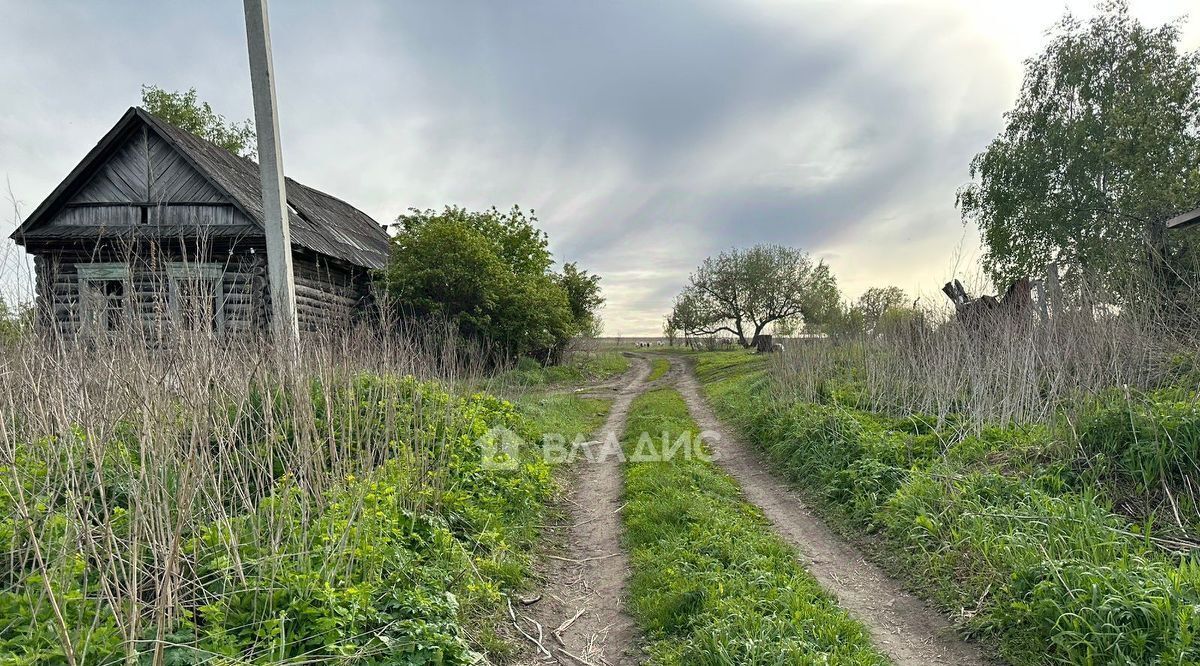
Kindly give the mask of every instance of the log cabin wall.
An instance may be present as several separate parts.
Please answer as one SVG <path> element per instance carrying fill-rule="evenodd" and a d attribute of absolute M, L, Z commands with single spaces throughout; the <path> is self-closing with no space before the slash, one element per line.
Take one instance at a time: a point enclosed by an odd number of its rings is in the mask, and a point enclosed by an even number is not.
<path fill-rule="evenodd" d="M 370 284 L 368 272 L 364 269 L 311 253 L 295 253 L 293 258 L 298 322 L 301 333 L 341 329 L 351 326 L 364 315 L 370 303 Z"/>
<path fill-rule="evenodd" d="M 237 245 L 208 248 L 205 252 L 183 251 L 178 244 L 143 242 L 120 250 L 83 244 L 70 248 L 55 248 L 35 255 L 39 309 L 43 321 L 60 335 L 72 337 L 84 330 L 88 295 L 82 291 L 90 276 L 124 281 L 121 306 L 127 318 L 148 338 L 159 339 L 181 319 L 178 282 L 209 278 L 208 270 L 219 274 L 219 290 L 214 295 L 214 332 L 230 336 L 265 334 L 271 318 L 265 243 L 246 240 Z M 296 252 L 294 259 L 298 320 L 302 333 L 343 329 L 362 319 L 371 304 L 369 276 L 367 270 L 314 254 Z M 118 274 L 111 274 L 115 267 L 123 268 Z"/>
<path fill-rule="evenodd" d="M 181 312 L 180 307 L 196 307 L 195 302 L 183 304 L 180 286 L 203 281 L 213 287 L 212 315 L 214 332 L 224 335 L 250 335 L 265 330 L 269 308 L 265 251 L 261 244 L 245 244 L 236 248 L 211 249 L 202 254 L 180 251 L 179 247 L 158 242 L 143 242 L 121 251 L 82 244 L 51 249 L 35 254 L 38 309 L 42 322 L 60 335 L 73 337 L 85 329 L 89 281 L 121 281 L 120 306 L 125 323 L 139 329 L 148 338 L 159 339 L 183 318 L 196 319 L 193 312 Z"/>

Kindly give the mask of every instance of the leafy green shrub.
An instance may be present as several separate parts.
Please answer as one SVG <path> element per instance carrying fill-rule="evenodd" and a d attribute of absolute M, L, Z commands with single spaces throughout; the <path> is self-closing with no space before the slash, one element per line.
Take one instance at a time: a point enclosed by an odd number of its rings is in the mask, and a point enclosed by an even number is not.
<path fill-rule="evenodd" d="M 388 266 L 376 275 L 379 287 L 416 317 L 443 317 L 456 324 L 465 337 L 481 340 L 503 357 L 531 355 L 541 360 L 555 360 L 573 336 L 593 334 L 599 326 L 598 311 L 603 302 L 597 276 L 588 274 L 573 263 L 564 264 L 561 274 L 551 270 L 553 263 L 546 234 L 537 228 L 537 217 L 516 207 L 503 213 L 494 208 L 477 212 L 449 206 L 442 211 L 412 209 L 398 218 Z"/>

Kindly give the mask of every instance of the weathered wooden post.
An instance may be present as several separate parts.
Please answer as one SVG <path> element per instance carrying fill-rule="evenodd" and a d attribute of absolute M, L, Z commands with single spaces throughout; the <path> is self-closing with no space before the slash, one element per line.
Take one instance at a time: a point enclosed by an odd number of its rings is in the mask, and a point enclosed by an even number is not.
<path fill-rule="evenodd" d="M 294 351 L 298 348 L 299 333 L 296 312 L 296 299 L 285 180 L 276 106 L 276 96 L 269 30 L 268 0 L 244 0 L 244 6 L 258 148 L 263 210 L 272 310 L 272 326 L 277 343 Z"/>
<path fill-rule="evenodd" d="M 1046 278 L 1045 283 L 1050 306 L 1050 314 L 1053 319 L 1058 319 L 1062 314 L 1062 295 L 1060 279 L 1058 267 L 1056 262 L 1051 262 L 1046 267 Z"/>

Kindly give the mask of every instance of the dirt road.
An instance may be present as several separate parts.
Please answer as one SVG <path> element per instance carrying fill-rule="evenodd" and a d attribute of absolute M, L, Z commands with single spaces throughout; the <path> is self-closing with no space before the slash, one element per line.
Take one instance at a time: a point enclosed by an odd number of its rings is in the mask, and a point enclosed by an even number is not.
<path fill-rule="evenodd" d="M 947 619 L 904 590 L 877 567 L 866 561 L 858 550 L 836 535 L 801 500 L 786 482 L 774 476 L 762 458 L 716 417 L 705 399 L 689 362 L 673 357 L 672 375 L 687 403 L 693 418 L 702 429 L 719 433 L 719 441 L 713 444 L 720 465 L 740 484 L 747 499 L 760 508 L 782 538 L 798 550 L 802 562 L 826 590 L 835 596 L 839 604 L 868 628 L 875 645 L 899 666 L 920 666 L 939 665 L 974 666 L 988 663 L 974 646 L 960 639 Z"/>
<path fill-rule="evenodd" d="M 629 570 L 629 559 L 621 544 L 622 529 L 620 512 L 623 481 L 620 456 L 605 455 L 601 447 L 619 445 L 632 400 L 643 391 L 651 367 L 643 357 L 634 357 L 622 387 L 616 391 L 606 422 L 587 445 L 596 462 L 580 459 L 574 466 L 574 477 L 567 500 L 569 507 L 565 523 L 550 529 L 550 540 L 557 543 L 539 574 L 546 580 L 539 600 L 524 608 L 514 608 L 514 613 L 531 638 L 536 638 L 539 624 L 542 634 L 534 663 L 587 664 L 616 666 L 639 663 L 638 630 L 625 608 L 625 593 Z"/>

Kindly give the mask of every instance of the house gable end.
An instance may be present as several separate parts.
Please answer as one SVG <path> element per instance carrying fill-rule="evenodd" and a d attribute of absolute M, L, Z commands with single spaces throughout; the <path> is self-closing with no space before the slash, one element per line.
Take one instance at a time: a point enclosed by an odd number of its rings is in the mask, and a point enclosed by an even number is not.
<path fill-rule="evenodd" d="M 255 223 L 244 211 L 239 203 L 132 108 L 11 236 L 20 244 L 25 238 L 46 235 L 56 236 L 70 229 L 73 236 L 89 235 L 85 229 L 95 227 L 128 227 L 150 222 L 180 226 L 202 225 L 208 227 L 215 225 L 237 227 L 243 231 Z"/>
<path fill-rule="evenodd" d="M 230 199 L 184 159 L 177 150 L 148 128 L 144 127 L 134 129 L 123 142 L 113 147 L 108 157 L 95 167 L 95 173 L 68 201 L 67 205 L 119 203 L 140 204 L 184 203 L 197 204 L 216 204 L 229 203 Z"/>

